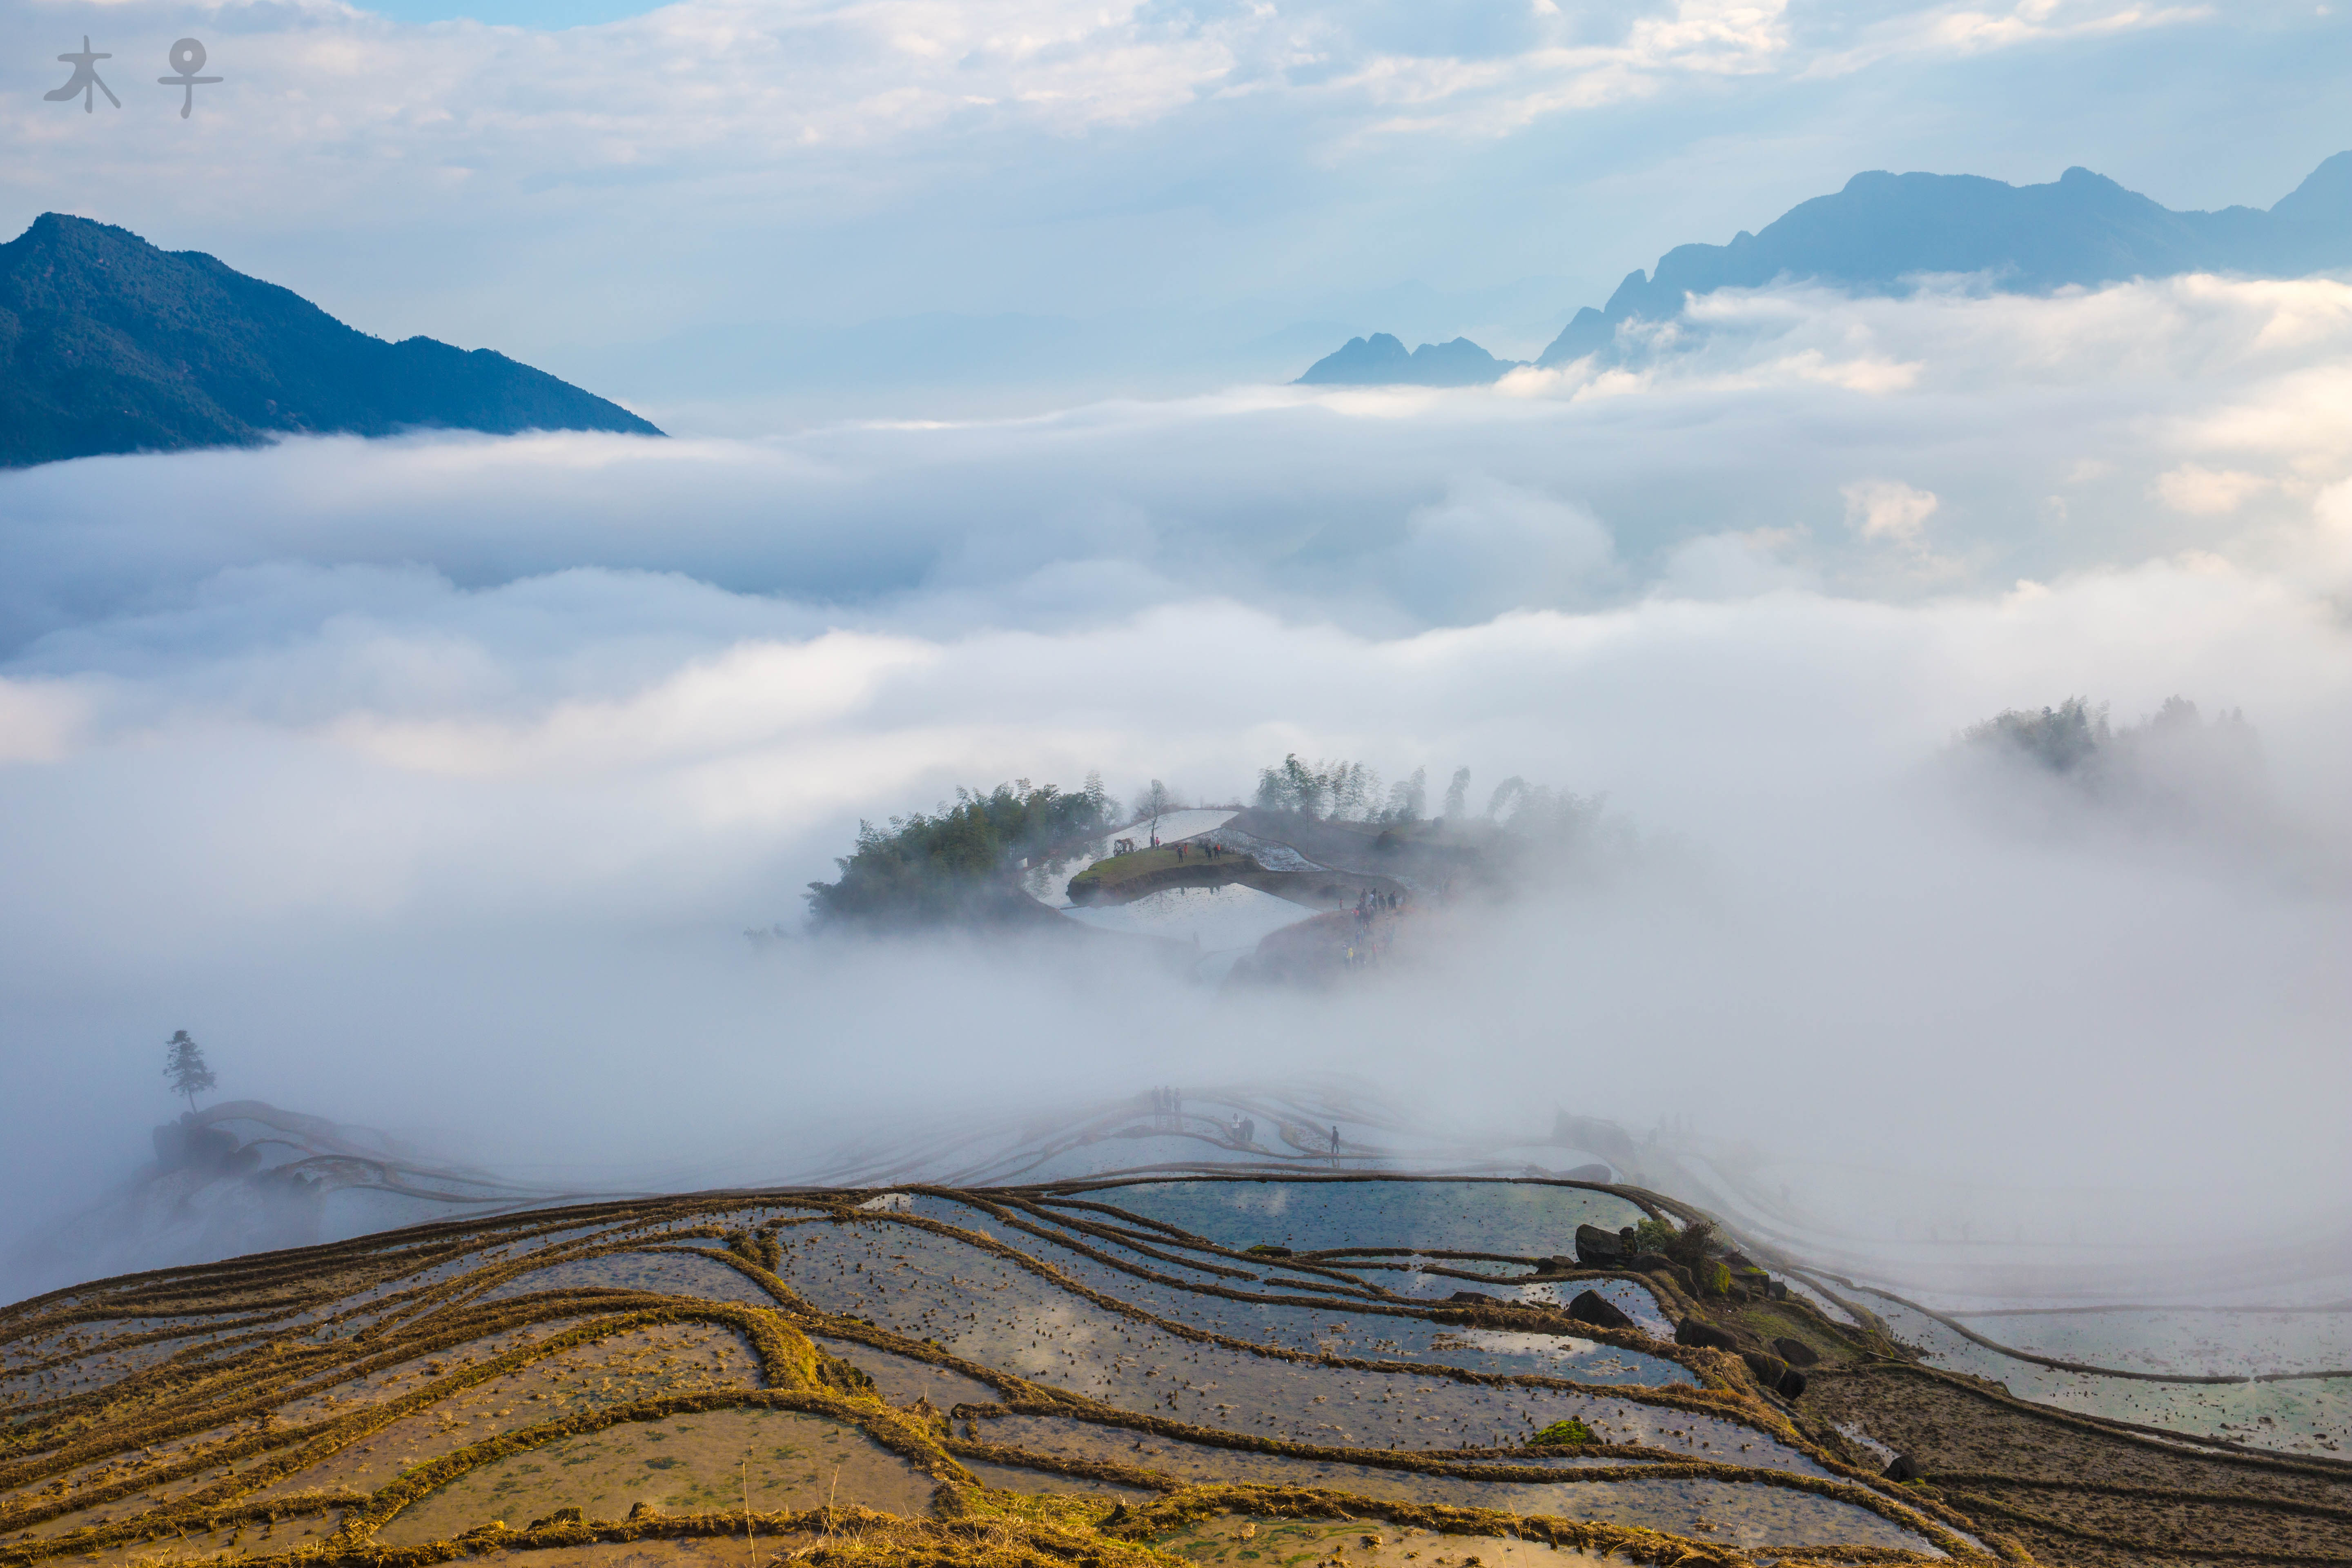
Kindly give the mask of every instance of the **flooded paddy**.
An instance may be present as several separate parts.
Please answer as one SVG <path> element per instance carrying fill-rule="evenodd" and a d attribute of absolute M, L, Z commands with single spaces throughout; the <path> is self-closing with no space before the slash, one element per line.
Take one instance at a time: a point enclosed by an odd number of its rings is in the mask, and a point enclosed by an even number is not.
<path fill-rule="evenodd" d="M 728 1264 L 679 1252 L 659 1253 L 622 1252 L 593 1258 L 574 1259 L 523 1273 L 485 1293 L 484 1300 L 503 1300 L 535 1292 L 590 1288 L 635 1289 L 763 1306 L 772 1300 L 758 1284 Z"/>
<path fill-rule="evenodd" d="M 1421 1318 L 1361 1310 L 1361 1298 L 1333 1297 L 1325 1308 L 1234 1299 L 1148 1279 L 1075 1250 L 1078 1243 L 1117 1256 L 1117 1245 L 1095 1237 L 1072 1237 L 1070 1246 L 1057 1246 L 1013 1229 L 967 1205 L 918 1196 L 916 1212 L 990 1234 L 1042 1259 L 1082 1284 L 1163 1318 L 1231 1338 L 1301 1352 L 1358 1359 L 1425 1362 L 1505 1375 L 1533 1373 L 1601 1384 L 1687 1385 L 1697 1381 L 1687 1369 L 1663 1358 L 1564 1334 L 1509 1333 L 1454 1328 Z M 1193 1281 L 1224 1291 L 1297 1295 L 1274 1269 L 1256 1280 L 1187 1272 L 1138 1252 L 1121 1258 L 1131 1268 Z M 1631 1301 L 1635 1297 L 1662 1340 L 1673 1333 L 1646 1291 L 1623 1281 L 1598 1281 Z M 1564 1305 L 1566 1298 L 1530 1293 L 1554 1291 L 1548 1286 L 1526 1288 L 1517 1299 L 1547 1305 Z M 1400 1299 L 1395 1307 L 1428 1305 Z"/>
<path fill-rule="evenodd" d="M 1515 1444 L 1552 1421 L 1583 1414 L 1591 1401 L 1580 1394 L 1319 1366 L 1193 1341 L 1058 1289 L 1010 1261 L 919 1230 L 869 1222 L 796 1232 L 785 1244 L 784 1277 L 811 1301 L 1045 1384 L 1170 1418 L 1309 1442 L 1349 1442 L 1374 1447 L 1465 1447 Z M 1582 1362 L 1597 1370 L 1643 1374 L 1633 1353 L 1580 1342 Z M 1538 1371 L 1517 1346 L 1508 1354 L 1464 1342 L 1464 1353 L 1517 1363 L 1512 1371 Z M 1367 1320 L 1368 1342 L 1409 1320 Z"/>
<path fill-rule="evenodd" d="M 1105 1461 L 1152 1470 L 1190 1484 L 1212 1482 L 1318 1489 L 1405 1502 L 1436 1503 L 1631 1525 L 1752 1545 L 1815 1542 L 1927 1550 L 1927 1541 L 1861 1506 L 1786 1487 L 1691 1478 L 1539 1481 L 1472 1479 L 1201 1446 L 1046 1417 L 1006 1417 L 984 1423 L 983 1437 L 1063 1458 Z M 1607 1460 L 1575 1460 L 1548 1466 L 1565 1471 L 1607 1466 Z"/>
<path fill-rule="evenodd" d="M 1579 1294 L 1587 1289 L 1594 1291 L 1629 1316 L 1639 1330 L 1660 1339 L 1672 1340 L 1675 1328 L 1655 1294 L 1643 1286 L 1625 1279 L 1580 1279 L 1552 1283 L 1522 1284 L 1512 1288 L 1512 1298 L 1523 1303 L 1564 1307 Z M 1432 1288 L 1440 1282 L 1432 1279 Z"/>
<path fill-rule="evenodd" d="M 1401 1528 L 1372 1521 L 1255 1518 L 1239 1514 L 1216 1516 L 1152 1538 L 1152 1545 L 1192 1563 L 1205 1564 L 1260 1564 L 1266 1568 L 1294 1568 L 1298 1563 L 1342 1561 L 1366 1568 L 1595 1568 L 1610 1560 L 1544 1542 L 1501 1535 L 1435 1533 L 1412 1527 Z"/>
<path fill-rule="evenodd" d="M 989 1403 L 1000 1397 L 996 1390 L 985 1384 L 950 1369 L 855 1342 L 817 1335 L 812 1337 L 819 1347 L 850 1363 L 873 1379 L 877 1392 L 887 1404 L 904 1406 L 925 1397 L 942 1411 L 961 1404 Z"/>
<path fill-rule="evenodd" d="M 159 1539 L 140 1541 L 73 1558 L 77 1563 L 98 1563 L 109 1568 L 137 1568 L 141 1565 L 205 1562 L 221 1558 L 291 1552 L 320 1546 L 341 1527 L 344 1510 L 331 1510 L 273 1521 L 260 1520 L 219 1528 L 170 1532 Z"/>
<path fill-rule="evenodd" d="M 1932 1365 L 1996 1380 L 2020 1398 L 2116 1420 L 2292 1454 L 2335 1458 L 2352 1437 L 2352 1377 L 2212 1384 L 2158 1382 L 2052 1368 L 1982 1347 L 1919 1311 L 1874 1296 L 1871 1303 L 1897 1338 L 1927 1352 Z M 2078 1347 L 2110 1353 L 2116 1347 L 2103 1330 L 2075 1338 Z M 2185 1360 L 2195 1349 L 2174 1344 L 2168 1353 Z M 1989 1321 L 2004 1326 L 2012 1320 L 1994 1319 Z"/>
<path fill-rule="evenodd" d="M 256 1493 L 262 1498 L 282 1496 L 314 1488 L 376 1489 L 453 1448 L 578 1415 L 608 1410 L 652 1398 L 759 1388 L 760 1368 L 741 1337 L 729 1329 L 690 1324 L 627 1331 L 589 1344 L 575 1346 L 488 1381 L 453 1392 L 425 1409 L 391 1420 Z"/>
<path fill-rule="evenodd" d="M 379 1531 L 379 1540 L 394 1546 L 419 1544 L 455 1535 L 488 1517 L 520 1526 L 561 1508 L 578 1508 L 587 1519 L 623 1520 L 639 1503 L 685 1513 L 750 1508 L 756 1512 L 795 1510 L 836 1503 L 907 1515 L 927 1513 L 937 1483 L 905 1459 L 882 1448 L 854 1426 L 800 1413 L 767 1409 L 703 1413 L 658 1422 L 632 1423 L 578 1437 L 569 1437 L 470 1472 L 404 1510 Z"/>
<path fill-rule="evenodd" d="M 1205 956 L 1250 951 L 1268 933 L 1314 916 L 1316 909 L 1238 883 L 1214 887 L 1164 889 L 1122 903 L 1076 907 L 1068 911 L 1069 919 L 1098 930 L 1195 943 Z"/>
<path fill-rule="evenodd" d="M 1182 1179 L 1067 1193 L 898 1194 L 843 1219 L 836 1194 L 652 1199 L 599 1206 L 592 1224 L 540 1216 L 339 1250 L 314 1274 L 299 1254 L 174 1279 L 169 1321 L 129 1282 L 81 1290 L 87 1321 L 53 1304 L 0 1323 L 19 1441 L 0 1492 L 0 1543 L 11 1563 L 233 1562 L 316 1547 L 349 1518 L 377 1520 L 381 1547 L 526 1563 L 692 1567 L 745 1512 L 782 1521 L 766 1552 L 822 1536 L 809 1511 L 837 1504 L 911 1560 L 960 1561 L 943 1484 L 1013 1542 L 1033 1528 L 1085 1533 L 1112 1506 L 1159 1507 L 1151 1488 L 1055 1473 L 1055 1461 L 1150 1471 L 1170 1484 L 1310 1489 L 1372 1509 L 1450 1505 L 1653 1531 L 1686 1547 L 1926 1549 L 1929 1539 L 1874 1510 L 1814 1444 L 1727 1363 L 1672 1347 L 1662 1306 L 1635 1280 L 1536 1280 L 1529 1264 L 1572 1251 L 1577 1224 L 1630 1224 L 1641 1211 L 1614 1194 L 1536 1183 Z M 1223 1563 L 1339 1552 L 1346 1521 L 1260 1519 L 1219 1499 L 1220 1514 L 1159 1532 L 1179 1556 Z M 1360 1525 L 1347 1560 L 1451 1568 L 1561 1553 L 1496 1532 L 1471 1541 Z M 1465 1285 L 1432 1266 L 1470 1273 L 1496 1300 L 1554 1309 L 1591 1287 L 1653 1336 L 1613 1342 L 1561 1317 L 1472 1320 L 1444 1299 Z M 797 1298 L 779 1301 L 720 1256 L 720 1233 L 774 1264 Z M 1572 1420 L 1601 1449 L 1529 1452 L 1535 1434 Z M 1197 1116 L 1130 1142 L 1200 1145 L 1219 1122 Z M 1293 1144 L 1313 1133 L 1264 1110 L 1252 1136 Z M 948 1449 L 998 1445 L 970 1460 L 974 1493 Z M 1337 1257 L 1246 1255 L 1261 1245 Z"/>
<path fill-rule="evenodd" d="M 2309 1310 L 2151 1307 L 1949 1314 L 1979 1334 L 2016 1349 L 2053 1359 L 2129 1371 L 2179 1374 L 2259 1375 L 2352 1369 L 2352 1309 Z"/>
<path fill-rule="evenodd" d="M 1530 1259 L 1572 1252 L 1577 1225 L 1592 1224 L 1612 1231 L 1646 1217 L 1637 1205 L 1611 1194 L 1565 1186 L 1454 1181 L 1309 1181 L 1271 1180 L 1158 1182 L 1091 1189 L 1079 1195 L 1179 1227 L 1235 1249 L 1265 1243 L 1307 1252 L 1345 1248 L 1399 1248 L 1489 1253 Z"/>

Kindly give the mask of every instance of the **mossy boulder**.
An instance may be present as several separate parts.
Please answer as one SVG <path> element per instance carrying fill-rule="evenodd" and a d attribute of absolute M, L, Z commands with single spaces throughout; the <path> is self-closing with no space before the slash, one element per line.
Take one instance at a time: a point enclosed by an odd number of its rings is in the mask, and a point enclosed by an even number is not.
<path fill-rule="evenodd" d="M 1528 1447 L 1593 1445 L 1597 1440 L 1591 1430 L 1580 1419 L 1570 1417 L 1551 1424 L 1527 1439 Z"/>

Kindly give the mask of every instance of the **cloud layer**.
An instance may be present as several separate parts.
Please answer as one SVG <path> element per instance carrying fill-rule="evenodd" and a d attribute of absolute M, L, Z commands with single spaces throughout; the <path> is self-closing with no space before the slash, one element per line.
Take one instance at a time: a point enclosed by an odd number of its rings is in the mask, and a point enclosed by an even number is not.
<path fill-rule="evenodd" d="M 2347 289 L 2188 279 L 2027 301 L 1953 292 L 1860 303 L 1801 290 L 1721 299 L 1707 333 L 1628 371 L 1523 377 L 1492 392 L 1318 395 L 1267 389 L 977 425 L 842 426 L 762 442 L 441 437 L 73 463 L 0 477 L 5 663 L 0 666 L 0 1008 L 15 1083 L 5 1174 L 16 1190 L 70 1195 L 121 1163 L 162 1104 L 154 1043 L 185 1026 L 213 1047 L 225 1089 L 359 1121 L 448 1129 L 495 1159 L 714 1182 L 789 1174 L 813 1146 L 813 1115 L 1338 1067 L 1411 1088 L 1433 1115 L 1694 1114 L 1727 1135 L 2034 1189 L 2118 1188 L 2221 1215 L 2340 1149 L 2352 752 L 2352 497 L 2342 439 Z M 745 943 L 742 930 L 786 922 L 856 824 L 1013 776 L 1231 795 L 1288 751 L 1494 783 L 1512 774 L 1609 798 L 1654 848 L 1622 876 L 1465 920 L 1446 963 L 1335 996 L 1216 994 L 1098 961 Z M 2044 798 L 2035 780 L 1956 773 L 1943 759 L 1962 726 L 2076 692 L 2135 720 L 2174 694 L 2250 716 L 2263 758 L 2255 782 L 2157 820 Z"/>
<path fill-rule="evenodd" d="M 730 628 L 1051 626 L 1129 615 L 1176 598 L 1216 597 L 1384 633 L 1483 620 L 1511 607 L 1591 608 L 1659 591 L 1707 597 L 1797 583 L 1891 600 L 1991 588 L 2200 550 L 2252 568 L 2329 572 L 2313 510 L 2352 473 L 2340 434 L 2352 395 L 2352 288 L 2332 281 L 2250 282 L 2191 277 L 2035 299 L 1952 290 L 1862 301 L 1806 289 L 1717 295 L 1630 368 L 1519 372 L 1491 391 L 1243 389 L 1183 401 L 1104 403 L 1026 420 L 840 424 L 754 442 L 560 437 L 299 442 L 271 450 L 81 462 L 6 476 L 0 523 L 14 567 L 0 587 L 0 641 L 24 668 L 126 668 L 244 635 L 257 615 L 310 624 L 343 592 L 400 599 L 438 578 L 469 590 L 587 569 L 677 575 L 653 595 L 755 595 L 719 617 Z"/>

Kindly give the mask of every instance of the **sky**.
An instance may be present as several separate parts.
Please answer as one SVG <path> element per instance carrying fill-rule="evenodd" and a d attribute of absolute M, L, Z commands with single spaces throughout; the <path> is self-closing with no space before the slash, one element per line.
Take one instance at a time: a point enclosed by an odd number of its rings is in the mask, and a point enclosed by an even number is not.
<path fill-rule="evenodd" d="M 1727 1137 L 1961 1183 L 1995 1173 L 2046 1215 L 2089 1189 L 2131 1194 L 2151 1225 L 2340 1215 L 2352 986 L 2352 282 L 2181 277 L 2021 298 L 1965 279 L 1870 300 L 1796 283 L 1702 301 L 1703 331 L 1616 369 L 1582 364 L 1460 391 L 1293 388 L 1287 379 L 1351 331 L 1473 337 L 1520 353 L 1674 242 L 1724 238 L 1872 166 L 2045 180 L 2079 163 L 2175 205 L 2266 205 L 2347 145 L 2341 18 L 2317 5 L 1843 6 L 685 5 L 562 31 L 298 4 L 182 7 L 0 4 L 0 228 L 70 209 L 288 285 L 368 331 L 499 347 L 644 411 L 672 437 L 437 435 L 84 460 L 0 474 L 0 1248 L 131 1172 L 172 1104 L 155 1068 L 173 1028 L 205 1041 L 228 1096 L 443 1138 L 491 1164 L 749 1179 L 789 1173 L 831 1126 L 1279 1072 L 1360 1072 L 1441 1117 L 1686 1116 Z M 1601 795 L 1638 854 L 1461 927 L 1445 967 L 1335 996 L 1229 994 L 1125 969 L 934 943 L 844 949 L 787 934 L 857 826 L 1016 777 L 1230 800 L 1287 752 Z M 1967 764 L 1967 726 L 2075 695 L 2131 726 L 2177 695 L 2252 726 L 2254 760 L 2219 770 L 2167 754 L 2108 795 Z M 122 111 L 43 102 L 83 33 L 118 55 Z M 185 120 L 142 78 L 190 33 L 226 79 Z"/>
<path fill-rule="evenodd" d="M 689 432 L 734 433 L 833 414 L 1038 410 L 1077 396 L 1212 390 L 1234 379 L 1286 379 L 1354 333 L 1391 330 L 1412 342 L 1467 333 L 1499 354 L 1531 358 L 1572 312 L 1677 242 L 1726 240 L 1869 168 L 1920 169 L 2039 183 L 2082 163 L 2174 206 L 2268 205 L 2352 137 L 2336 71 L 2348 38 L 2340 7 L 2258 0 L 2225 6 L 2098 0 L 1930 5 L 1716 0 L 1613 6 L 1521 0 L 1339 4 L 700 0 L 626 16 L 523 3 L 475 18 L 294 0 L 216 6 L 14 0 L 0 7 L 0 232 L 52 208 L 100 218 L 286 285 L 367 331 L 500 348 Z M 134 90 L 121 111 L 44 102 L 85 33 Z M 173 39 L 196 34 L 222 80 L 184 122 L 156 77 Z M 556 10 L 598 24 L 550 29 Z"/>

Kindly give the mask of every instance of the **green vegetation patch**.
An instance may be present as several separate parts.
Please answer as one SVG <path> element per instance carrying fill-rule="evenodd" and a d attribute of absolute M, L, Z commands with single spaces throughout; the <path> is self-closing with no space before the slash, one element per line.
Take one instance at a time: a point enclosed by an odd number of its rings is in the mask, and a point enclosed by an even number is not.
<path fill-rule="evenodd" d="M 1580 1418 L 1569 1417 L 1550 1424 L 1528 1439 L 1528 1447 L 1561 1445 L 1588 1445 L 1596 1442 L 1594 1434 Z"/>
<path fill-rule="evenodd" d="M 1238 855 L 1212 858 L 1192 847 L 1181 858 L 1172 845 L 1113 856 L 1095 862 L 1070 880 L 1070 892 L 1074 900 L 1081 900 L 1085 892 L 1108 892 L 1135 879 L 1181 866 L 1209 868 L 1223 865 L 1236 871 L 1254 868 L 1255 862 L 1245 856 Z"/>
<path fill-rule="evenodd" d="M 960 789 L 954 805 L 942 804 L 935 813 L 890 818 L 887 830 L 862 821 L 853 855 L 836 859 L 838 880 L 809 883 L 808 900 L 815 923 L 940 924 L 986 914 L 992 904 L 1018 901 L 1024 897 L 1011 879 L 1016 861 L 1044 856 L 1098 833 L 1111 822 L 1114 807 L 1097 775 L 1089 774 L 1084 787 L 1071 794 L 1021 779 L 984 794 Z"/>

